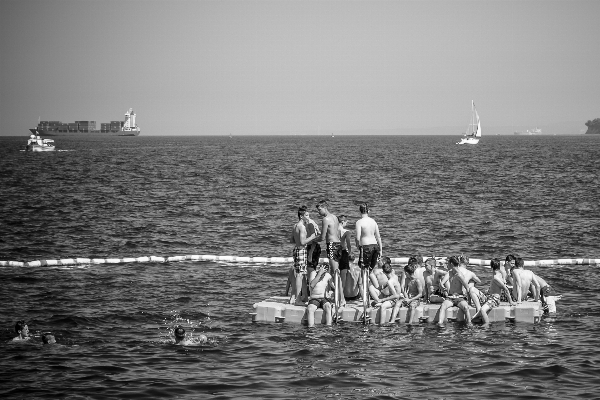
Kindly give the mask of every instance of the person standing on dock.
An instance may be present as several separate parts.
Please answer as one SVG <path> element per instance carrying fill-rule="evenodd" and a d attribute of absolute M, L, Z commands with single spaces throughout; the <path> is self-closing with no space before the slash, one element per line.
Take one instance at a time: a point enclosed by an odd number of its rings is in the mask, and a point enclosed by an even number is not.
<path fill-rule="evenodd" d="M 320 239 L 319 241 L 325 241 L 327 248 L 327 255 L 329 260 L 330 270 L 331 274 L 339 273 L 339 263 L 342 253 L 342 245 L 340 240 L 339 221 L 337 217 L 328 210 L 328 204 L 326 200 L 321 200 L 316 206 L 320 216 L 323 218 Z"/>
<path fill-rule="evenodd" d="M 355 242 L 359 250 L 359 267 L 364 268 L 373 269 L 382 256 L 382 245 L 378 225 L 374 219 L 369 216 L 369 208 L 367 203 L 364 203 L 359 206 L 359 210 L 361 214 L 361 218 L 356 223 L 356 233 Z"/>
<path fill-rule="evenodd" d="M 298 210 L 298 217 L 299 221 L 295 224 L 292 232 L 291 243 L 295 244 L 293 251 L 295 285 L 290 303 L 298 305 L 305 305 L 308 300 L 307 271 L 308 260 L 307 259 L 307 244 L 316 238 L 318 234 L 314 233 L 307 237 L 307 233 L 306 226 L 309 222 L 309 217 L 306 207 L 300 207 Z"/>

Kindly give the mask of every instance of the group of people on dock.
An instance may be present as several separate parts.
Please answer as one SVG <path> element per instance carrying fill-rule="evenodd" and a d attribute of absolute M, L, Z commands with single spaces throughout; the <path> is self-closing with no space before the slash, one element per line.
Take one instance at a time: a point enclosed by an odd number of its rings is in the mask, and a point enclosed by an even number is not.
<path fill-rule="evenodd" d="M 375 220 L 369 216 L 369 207 L 366 202 L 359 206 L 361 218 L 356 221 L 354 243 L 359 252 L 357 265 L 353 263 L 351 231 L 346 228 L 349 219 L 344 215 L 337 216 L 330 212 L 327 200 L 322 200 L 315 207 L 322 219 L 321 227 L 312 219 L 306 205 L 298 208 L 298 221 L 294 226 L 290 241 L 294 244 L 293 255 L 294 264 L 289 270 L 286 296 L 292 288 L 289 303 L 307 307 L 308 326 L 314 326 L 314 313 L 319 308 L 324 309 L 327 326 L 340 317 L 336 311 L 348 301 L 362 301 L 366 311 L 367 306 L 381 308 L 379 324 L 396 323 L 401 306 L 408 308 L 406 322 L 410 324 L 417 323 L 415 310 L 420 304 L 433 303 L 441 304 L 433 322 L 444 326 L 446 319 L 446 310 L 450 307 L 457 307 L 464 313 L 467 326 L 480 319 L 487 326 L 489 311 L 504 302 L 512 306 L 527 300 L 541 301 L 544 312 L 548 311 L 547 298 L 553 294 L 552 288 L 543 278 L 529 270 L 524 269 L 524 259 L 510 253 L 503 262 L 496 258 L 491 261 L 491 279 L 489 287 L 486 291 L 475 286 L 482 283 L 474 272 L 468 269 L 469 259 L 466 255 L 451 256 L 445 259 L 430 257 L 425 260 L 418 254 L 410 257 L 401 274 L 397 276 L 389 257 L 384 257 L 379 228 Z M 321 242 L 325 242 L 328 263 L 319 264 Z M 475 314 L 471 316 L 470 307 L 475 307 Z M 391 315 L 388 320 L 387 310 L 391 308 Z"/>

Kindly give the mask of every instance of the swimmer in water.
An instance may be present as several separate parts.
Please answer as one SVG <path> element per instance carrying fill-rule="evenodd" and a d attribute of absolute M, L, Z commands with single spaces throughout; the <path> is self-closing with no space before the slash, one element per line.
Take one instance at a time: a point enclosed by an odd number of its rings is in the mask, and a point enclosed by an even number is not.
<path fill-rule="evenodd" d="M 174 337 L 176 345 L 193 345 L 202 344 L 206 343 L 208 339 L 205 335 L 201 334 L 195 339 L 190 337 L 191 338 L 186 338 L 186 334 L 184 328 L 178 325 L 174 330 Z"/>
<path fill-rule="evenodd" d="M 15 327 L 15 332 L 16 332 L 18 336 L 14 338 L 13 337 L 13 341 L 17 341 L 28 340 L 30 339 L 28 326 L 27 325 L 24 320 L 21 320 L 16 322 Z"/>
<path fill-rule="evenodd" d="M 55 338 L 53 335 L 49 334 L 43 334 L 42 337 L 43 344 L 55 344 L 56 342 Z"/>

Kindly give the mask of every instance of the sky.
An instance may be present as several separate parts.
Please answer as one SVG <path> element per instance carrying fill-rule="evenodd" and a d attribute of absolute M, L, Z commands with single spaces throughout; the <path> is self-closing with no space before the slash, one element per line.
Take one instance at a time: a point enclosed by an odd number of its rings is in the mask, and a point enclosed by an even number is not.
<path fill-rule="evenodd" d="M 468 126 L 473 99 L 480 115 L 484 132 L 486 127 L 503 126 L 518 130 L 572 121 L 582 122 L 600 117 L 600 1 L 313 1 L 47 0 L 0 0 L 0 136 L 26 135 L 41 120 L 109 122 L 122 119 L 129 108 L 133 108 L 143 135 L 327 134 L 331 132 L 403 132 L 425 128 Z"/>

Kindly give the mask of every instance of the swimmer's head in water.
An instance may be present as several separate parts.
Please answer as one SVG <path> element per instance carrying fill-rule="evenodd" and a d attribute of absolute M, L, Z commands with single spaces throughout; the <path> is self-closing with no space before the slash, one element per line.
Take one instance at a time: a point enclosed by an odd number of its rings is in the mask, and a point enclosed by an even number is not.
<path fill-rule="evenodd" d="M 183 327 L 179 326 L 175 328 L 174 333 L 175 337 L 180 339 L 185 338 L 185 331 Z"/>
<path fill-rule="evenodd" d="M 42 336 L 42 340 L 44 344 L 52 344 L 56 343 L 55 337 L 53 335 L 49 334 L 43 334 Z"/>
<path fill-rule="evenodd" d="M 27 328 L 27 325 L 24 320 L 20 320 L 16 322 L 15 327 L 15 333 L 20 333 L 23 329 Z M 27 331 L 28 333 L 28 328 Z"/>

